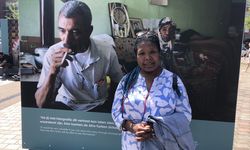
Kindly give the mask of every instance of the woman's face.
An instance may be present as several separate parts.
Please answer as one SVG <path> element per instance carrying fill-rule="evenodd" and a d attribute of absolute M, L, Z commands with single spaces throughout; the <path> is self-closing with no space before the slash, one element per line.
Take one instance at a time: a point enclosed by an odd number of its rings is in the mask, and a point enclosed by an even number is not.
<path fill-rule="evenodd" d="M 159 51 L 156 45 L 148 41 L 140 43 L 137 47 L 137 62 L 140 67 L 142 72 L 147 73 L 152 72 L 159 68 L 161 63 L 160 60 L 160 56 Z"/>

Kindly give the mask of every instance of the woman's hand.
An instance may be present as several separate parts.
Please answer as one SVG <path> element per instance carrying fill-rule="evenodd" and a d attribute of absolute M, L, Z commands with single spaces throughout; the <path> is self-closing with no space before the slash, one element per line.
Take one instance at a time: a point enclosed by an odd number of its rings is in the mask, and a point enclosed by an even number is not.
<path fill-rule="evenodd" d="M 135 134 L 137 142 L 138 141 L 144 141 L 153 137 L 154 131 L 152 126 L 146 123 L 137 123 L 139 124 L 135 124 L 133 127 L 133 130 Z"/>

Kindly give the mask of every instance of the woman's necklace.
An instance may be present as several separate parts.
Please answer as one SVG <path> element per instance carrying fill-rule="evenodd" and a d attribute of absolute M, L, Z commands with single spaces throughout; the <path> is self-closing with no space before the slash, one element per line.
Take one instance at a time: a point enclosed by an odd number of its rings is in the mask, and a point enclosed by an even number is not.
<path fill-rule="evenodd" d="M 147 89 L 149 92 L 150 87 L 154 80 L 154 78 L 155 78 L 161 74 L 162 70 L 161 66 L 160 68 L 159 66 L 155 71 L 151 72 L 147 72 L 141 71 L 141 74 L 145 79 Z"/>
<path fill-rule="evenodd" d="M 149 96 L 150 92 L 151 89 L 154 81 L 154 78 L 151 83 L 150 81 L 149 87 L 147 84 L 146 77 L 145 79 L 147 92 L 148 92 L 146 96 L 144 98 L 143 105 L 144 103 L 144 108 L 142 117 L 141 121 L 143 121 L 144 116 L 146 112 L 147 106 L 147 100 Z M 123 114 L 125 111 L 124 106 L 125 108 L 124 103 L 124 102 L 127 98 L 129 100 L 127 95 L 125 98 L 123 94 L 122 106 L 121 110 L 122 112 L 122 116 L 123 118 Z"/>
<path fill-rule="evenodd" d="M 144 116 L 146 112 L 147 106 L 147 100 L 149 96 L 150 92 L 151 89 L 154 81 L 154 78 L 153 81 L 149 82 L 151 83 L 147 85 L 147 81 L 146 80 L 146 85 L 148 93 L 147 94 L 144 100 L 144 109 L 141 121 L 143 121 Z"/>

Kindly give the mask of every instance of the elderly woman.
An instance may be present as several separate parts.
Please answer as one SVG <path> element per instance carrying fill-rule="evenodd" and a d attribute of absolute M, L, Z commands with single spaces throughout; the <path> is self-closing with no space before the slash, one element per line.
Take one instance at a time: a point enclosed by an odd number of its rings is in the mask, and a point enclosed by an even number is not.
<path fill-rule="evenodd" d="M 171 72 L 161 67 L 159 38 L 155 32 L 147 32 L 137 37 L 134 50 L 137 58 L 138 67 L 137 67 L 131 72 L 124 76 L 117 88 L 112 108 L 112 117 L 117 127 L 122 130 L 122 150 L 131 150 L 148 149 L 152 150 L 157 149 L 194 149 L 191 132 L 189 126 L 191 119 L 191 110 L 186 90 L 180 78 L 175 75 Z M 175 84 L 177 88 L 173 88 Z M 175 131 L 179 130 L 178 133 Z"/>

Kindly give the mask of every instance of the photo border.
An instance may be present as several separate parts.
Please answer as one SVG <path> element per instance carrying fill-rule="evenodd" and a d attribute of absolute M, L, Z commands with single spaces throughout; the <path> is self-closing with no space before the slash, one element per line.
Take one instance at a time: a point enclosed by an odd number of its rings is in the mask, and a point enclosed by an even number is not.
<path fill-rule="evenodd" d="M 130 20 L 131 29 L 130 27 L 132 35 L 133 38 L 136 38 L 136 33 L 134 27 L 134 23 L 138 23 L 139 25 L 139 30 L 143 31 L 142 30 L 144 29 L 142 19 L 140 18 L 129 18 Z"/>

